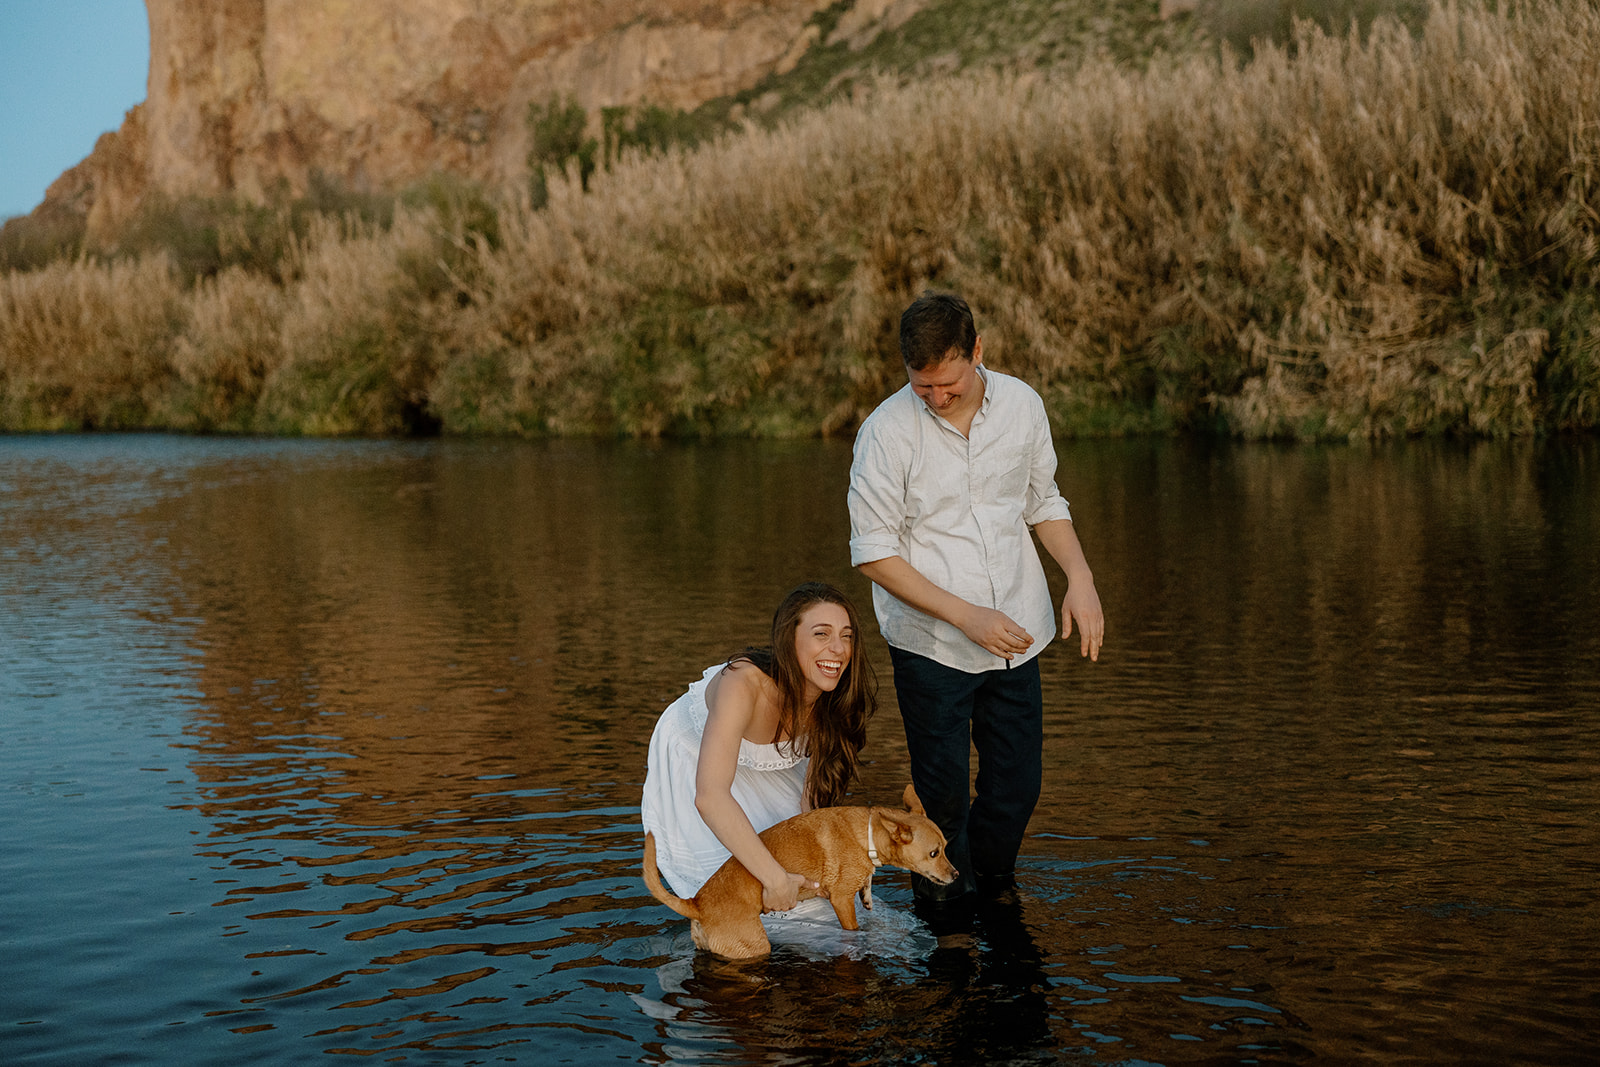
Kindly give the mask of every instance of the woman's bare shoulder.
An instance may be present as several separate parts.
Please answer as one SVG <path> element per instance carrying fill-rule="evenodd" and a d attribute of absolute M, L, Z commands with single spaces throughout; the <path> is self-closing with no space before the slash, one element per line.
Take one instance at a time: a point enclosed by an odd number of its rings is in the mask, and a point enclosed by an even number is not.
<path fill-rule="evenodd" d="M 738 689 L 764 692 L 775 690 L 776 684 L 762 669 L 749 659 L 741 657 L 730 661 L 714 676 L 713 681 L 725 681 Z"/>
<path fill-rule="evenodd" d="M 776 685 L 771 678 L 750 660 L 736 657 L 713 676 L 707 688 L 706 700 L 712 709 L 725 702 L 741 705 L 752 712 L 757 706 L 770 702 L 776 691 Z"/>

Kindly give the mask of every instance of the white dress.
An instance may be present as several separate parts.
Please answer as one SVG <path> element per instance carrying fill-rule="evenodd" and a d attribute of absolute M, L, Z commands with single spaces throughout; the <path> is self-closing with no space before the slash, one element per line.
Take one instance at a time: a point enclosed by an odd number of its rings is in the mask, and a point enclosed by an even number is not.
<path fill-rule="evenodd" d="M 708 683 L 725 665 L 712 666 L 661 714 L 651 739 L 640 811 L 644 829 L 656 836 L 658 871 L 680 897 L 691 897 L 731 855 L 700 817 L 694 802 L 696 774 L 702 736 L 708 713 L 705 694 Z M 858 911 L 861 931 L 842 931 L 829 901 L 820 897 L 802 901 L 790 911 L 761 916 L 770 940 L 816 958 L 881 956 L 905 959 L 925 957 L 936 944 L 916 917 L 880 903 L 870 912 Z M 808 758 L 795 756 L 787 745 L 757 744 L 743 738 L 731 791 L 758 833 L 800 812 Z M 662 970 L 663 989 L 677 990 L 684 976 L 676 964 Z M 652 1007 L 635 996 L 650 1014 L 676 1009 Z"/>
<path fill-rule="evenodd" d="M 690 897 L 731 855 L 702 819 L 695 805 L 696 776 L 702 737 L 708 714 L 705 692 L 710 681 L 725 665 L 720 663 L 707 669 L 685 694 L 668 706 L 658 721 L 649 746 L 647 773 L 641 804 L 643 828 L 655 836 L 658 868 L 666 881 L 680 897 Z M 795 755 L 787 744 L 757 744 L 742 738 L 731 792 L 758 834 L 781 820 L 800 814 L 808 758 Z"/>

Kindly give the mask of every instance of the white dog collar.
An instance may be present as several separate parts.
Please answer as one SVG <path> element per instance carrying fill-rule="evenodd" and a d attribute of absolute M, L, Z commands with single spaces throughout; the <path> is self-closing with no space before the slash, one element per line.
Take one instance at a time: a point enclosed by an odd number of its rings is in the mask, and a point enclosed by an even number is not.
<path fill-rule="evenodd" d="M 868 822 L 867 843 L 867 849 L 870 860 L 875 868 L 882 865 L 877 853 L 874 842 L 873 827 L 874 820 L 869 808 Z"/>

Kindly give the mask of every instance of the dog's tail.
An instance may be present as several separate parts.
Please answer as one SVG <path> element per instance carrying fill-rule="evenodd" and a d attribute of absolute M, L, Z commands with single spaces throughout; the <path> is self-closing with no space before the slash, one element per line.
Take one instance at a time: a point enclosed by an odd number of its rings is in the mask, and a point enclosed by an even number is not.
<path fill-rule="evenodd" d="M 672 893 L 661 880 L 656 864 L 656 851 L 653 833 L 647 832 L 645 838 L 643 866 L 643 880 L 653 896 L 659 901 L 684 917 L 691 919 L 700 919 L 699 911 L 692 901 L 685 900 Z"/>

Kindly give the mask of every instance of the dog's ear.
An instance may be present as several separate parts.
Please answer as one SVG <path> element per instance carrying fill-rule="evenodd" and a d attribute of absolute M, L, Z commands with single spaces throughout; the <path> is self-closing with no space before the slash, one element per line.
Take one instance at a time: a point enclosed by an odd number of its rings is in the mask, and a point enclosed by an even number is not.
<path fill-rule="evenodd" d="M 926 815 L 925 810 L 916 792 L 912 783 L 908 783 L 903 794 L 903 803 L 907 811 L 919 815 Z"/>
<path fill-rule="evenodd" d="M 887 825 L 891 838 L 896 845 L 904 846 L 912 842 L 915 837 L 915 826 L 909 821 L 892 812 L 884 811 L 883 816 L 883 822 Z"/>

